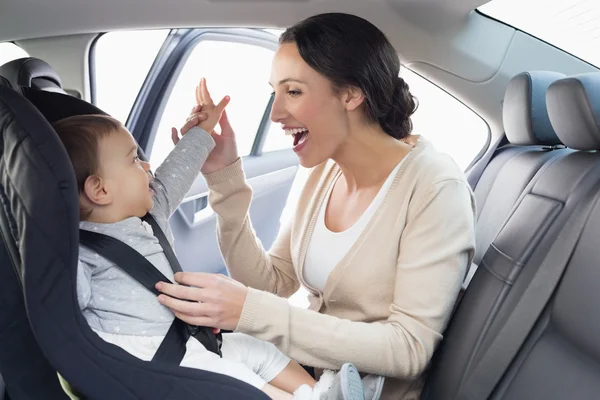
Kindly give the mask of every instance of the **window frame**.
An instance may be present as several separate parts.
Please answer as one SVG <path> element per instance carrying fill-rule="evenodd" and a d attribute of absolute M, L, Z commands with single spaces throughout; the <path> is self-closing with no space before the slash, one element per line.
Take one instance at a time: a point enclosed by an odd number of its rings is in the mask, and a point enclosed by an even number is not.
<path fill-rule="evenodd" d="M 483 17 L 513 29 L 518 32 L 519 32 L 547 45 L 582 62 L 586 64 L 595 69 L 600 69 L 600 65 L 593 64 L 593 63 L 576 55 L 571 52 L 533 34 L 529 32 L 498 18 L 484 12 L 478 8 L 473 11 Z"/>
<path fill-rule="evenodd" d="M 406 69 L 417 76 L 449 96 L 467 109 L 471 112 L 477 117 L 485 124 L 486 132 L 486 139 L 483 146 L 475 156 L 473 160 L 468 164 L 464 171 L 465 172 L 469 171 L 485 154 L 490 146 L 493 140 L 492 136 L 492 132 L 489 123 L 478 113 L 474 109 L 464 102 L 440 85 L 411 68 L 403 64 L 402 63 L 401 68 L 400 76 L 402 76 L 402 69 Z"/>
<path fill-rule="evenodd" d="M 126 125 L 144 151 L 150 154 L 161 118 L 179 76 L 189 57 L 198 44 L 204 40 L 232 42 L 258 46 L 275 51 L 278 45 L 277 37 L 271 33 L 251 28 L 196 28 L 192 29 L 172 29 L 158 53 L 131 109 Z M 266 108 L 254 139 L 249 156 L 257 156 L 262 154 L 261 150 L 269 127 L 268 122 L 272 100 L 270 100 Z"/>
<path fill-rule="evenodd" d="M 125 125 L 130 130 L 144 152 L 151 153 L 159 124 L 176 82 L 189 57 L 199 43 L 204 40 L 233 42 L 263 47 L 275 51 L 278 46 L 278 37 L 274 34 L 258 28 L 186 28 L 184 29 L 171 29 L 161 47 L 144 81 L 133 104 Z M 467 170 L 480 160 L 487 150 L 492 140 L 490 127 L 486 120 L 469 106 L 441 86 L 406 65 L 401 66 L 443 92 L 462 105 L 483 121 L 487 129 L 485 144 L 465 170 Z M 246 157 L 257 157 L 267 153 L 262 150 L 267 139 L 271 123 L 270 114 L 274 99 L 271 95 L 254 138 L 250 152 Z M 97 35 L 92 44 L 90 54 L 90 88 L 93 100 L 95 97 L 94 52 L 94 45 L 104 33 Z M 289 151 L 291 149 L 283 149 L 266 152 L 273 153 Z"/>

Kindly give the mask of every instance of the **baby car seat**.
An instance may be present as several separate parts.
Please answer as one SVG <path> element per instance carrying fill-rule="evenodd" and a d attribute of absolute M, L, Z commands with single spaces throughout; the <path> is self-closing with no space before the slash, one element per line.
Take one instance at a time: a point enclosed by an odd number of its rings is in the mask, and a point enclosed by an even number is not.
<path fill-rule="evenodd" d="M 105 342 L 88 326 L 79 309 L 76 293 L 76 280 L 79 236 L 77 188 L 74 173 L 67 154 L 49 122 L 71 115 L 102 112 L 85 102 L 67 95 L 20 87 L 10 87 L 5 80 L 0 80 L 0 239 L 0 277 L 3 283 L 0 298 L 0 371 L 6 383 L 10 400 L 67 399 L 59 385 L 56 371 L 86 399 L 150 400 L 253 399 L 267 399 L 266 395 L 246 383 L 227 376 L 205 371 L 139 360 L 120 348 Z"/>

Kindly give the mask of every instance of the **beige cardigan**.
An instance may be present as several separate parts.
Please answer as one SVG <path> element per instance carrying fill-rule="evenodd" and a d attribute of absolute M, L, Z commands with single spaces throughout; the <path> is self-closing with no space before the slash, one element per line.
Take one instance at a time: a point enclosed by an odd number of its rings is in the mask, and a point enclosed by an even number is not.
<path fill-rule="evenodd" d="M 256 237 L 247 214 L 253 193 L 245 180 L 241 161 L 207 176 L 210 204 L 218 215 L 218 239 L 230 276 L 250 287 L 237 330 L 272 343 L 299 363 L 316 367 L 335 369 L 345 362 L 353 362 L 361 372 L 387 376 L 383 399 L 417 399 L 422 388 L 424 371 L 442 335 L 474 251 L 474 198 L 462 172 L 449 157 L 438 152 L 422 138 L 400 168 L 386 197 L 357 241 L 330 274 L 322 294 L 305 283 L 302 270 L 308 244 L 319 208 L 339 169 L 331 160 L 312 169 L 301 195 L 295 215 L 290 224 L 282 228 L 270 251 L 266 252 Z M 309 310 L 292 307 L 286 299 L 297 291 L 301 284 L 311 292 Z"/>

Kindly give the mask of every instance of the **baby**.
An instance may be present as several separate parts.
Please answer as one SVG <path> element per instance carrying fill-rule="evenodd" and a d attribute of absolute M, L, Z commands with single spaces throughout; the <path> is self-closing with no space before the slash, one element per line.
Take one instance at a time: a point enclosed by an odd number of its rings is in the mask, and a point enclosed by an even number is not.
<path fill-rule="evenodd" d="M 226 96 L 218 105 L 203 105 L 201 118 L 191 118 L 181 130 L 186 132 L 152 177 L 149 164 L 138 157 L 138 147 L 133 137 L 120 122 L 109 116 L 91 115 L 69 117 L 55 123 L 54 127 L 65 147 L 75 170 L 80 202 L 80 226 L 82 230 L 100 233 L 119 240 L 138 252 L 166 277 L 173 281 L 173 270 L 151 226 L 141 219 L 149 213 L 164 232 L 172 248 L 173 239 L 168 220 L 181 203 L 215 144 L 210 134 L 221 119 L 226 117 L 224 109 L 230 99 Z M 173 313 L 158 302 L 156 296 L 125 272 L 120 267 L 84 245 L 80 245 L 77 284 L 78 301 L 83 314 L 92 329 L 104 340 L 118 346 L 142 360 L 151 361 L 175 318 Z M 271 344 L 240 333 L 229 333 L 222 336 L 221 356 L 208 350 L 193 336 L 188 340 L 186 352 L 180 365 L 214 372 L 235 377 L 261 390 L 273 399 L 327 399 L 362 400 L 364 396 L 361 379 L 355 367 L 346 363 L 337 374 L 325 373 L 318 383 L 299 365 L 287 357 Z M 206 83 L 202 79 L 199 90 L 209 99 Z"/>

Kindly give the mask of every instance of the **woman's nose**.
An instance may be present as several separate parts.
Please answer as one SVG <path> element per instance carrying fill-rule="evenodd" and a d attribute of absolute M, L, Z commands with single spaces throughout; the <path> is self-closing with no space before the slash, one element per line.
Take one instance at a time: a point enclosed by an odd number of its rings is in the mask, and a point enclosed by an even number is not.
<path fill-rule="evenodd" d="M 145 171 L 146 170 L 147 172 L 150 171 L 151 167 L 149 162 L 143 161 L 142 160 L 142 165 Z"/>
<path fill-rule="evenodd" d="M 280 123 L 286 118 L 288 114 L 286 109 L 284 103 L 283 99 L 275 93 L 273 103 L 271 109 L 270 118 L 273 122 Z"/>

